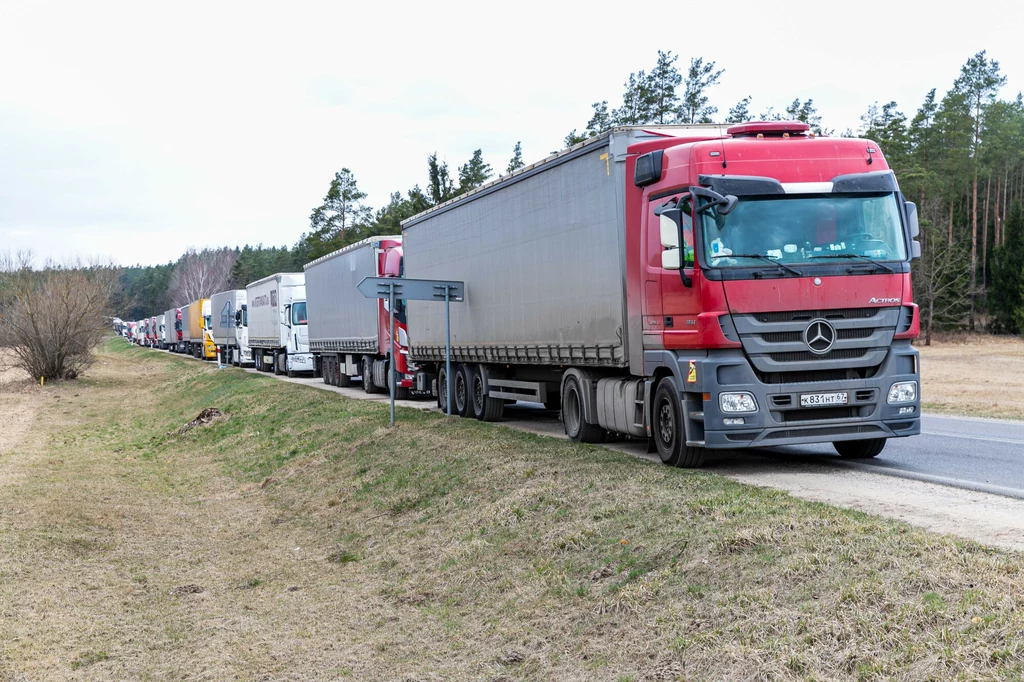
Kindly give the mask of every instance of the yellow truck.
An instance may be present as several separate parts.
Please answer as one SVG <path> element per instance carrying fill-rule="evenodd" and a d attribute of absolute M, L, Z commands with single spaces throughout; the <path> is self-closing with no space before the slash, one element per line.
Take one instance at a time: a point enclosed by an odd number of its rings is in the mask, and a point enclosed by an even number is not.
<path fill-rule="evenodd" d="M 204 298 L 193 302 L 182 309 L 182 339 L 185 344 L 186 351 L 198 359 L 217 359 L 217 348 L 212 336 L 211 323 L 211 304 L 210 299 Z"/>

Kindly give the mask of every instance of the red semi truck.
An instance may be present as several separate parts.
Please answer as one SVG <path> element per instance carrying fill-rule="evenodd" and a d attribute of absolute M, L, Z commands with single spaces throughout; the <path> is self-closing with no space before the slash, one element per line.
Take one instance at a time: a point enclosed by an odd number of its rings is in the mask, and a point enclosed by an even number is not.
<path fill-rule="evenodd" d="M 400 277 L 402 273 L 402 236 L 370 237 L 304 265 L 309 322 L 308 326 L 310 350 L 314 355 L 317 371 L 328 385 L 349 386 L 351 378 L 359 378 L 366 393 L 389 392 L 387 374 L 391 359 L 390 318 L 387 299 L 366 299 L 355 287 L 366 277 Z M 397 355 L 396 398 L 406 399 L 413 385 L 413 377 L 408 362 L 408 337 L 404 304 L 398 300 L 395 312 L 396 347 Z"/>
<path fill-rule="evenodd" d="M 877 145 L 869 140 L 819 137 L 799 122 L 763 122 L 723 127 L 665 126 L 615 129 L 403 222 L 406 277 L 466 281 L 466 301 L 452 308 L 453 400 L 460 415 L 496 421 L 508 400 L 529 400 L 560 410 L 567 435 L 577 441 L 598 442 L 609 432 L 647 439 L 667 465 L 700 466 L 707 450 L 831 442 L 842 457 L 877 456 L 887 439 L 920 433 L 919 355 L 911 343 L 920 330 L 911 288 L 911 259 L 920 254 L 916 207 L 903 196 Z M 409 301 L 410 358 L 419 365 L 416 388 L 433 390 L 445 402 L 443 306 Z"/>

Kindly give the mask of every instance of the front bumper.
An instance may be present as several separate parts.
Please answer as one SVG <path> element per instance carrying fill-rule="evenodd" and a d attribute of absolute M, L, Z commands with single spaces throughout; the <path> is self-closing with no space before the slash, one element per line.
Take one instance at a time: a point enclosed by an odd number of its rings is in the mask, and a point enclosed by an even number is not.
<path fill-rule="evenodd" d="M 295 353 L 287 355 L 287 369 L 296 372 L 314 372 L 315 368 L 315 361 L 312 353 Z"/>
<path fill-rule="evenodd" d="M 761 383 L 742 351 L 711 351 L 703 358 L 696 359 L 698 381 L 684 384 L 687 394 L 698 388 L 703 395 L 703 441 L 706 448 L 728 449 L 822 443 L 849 440 L 902 437 L 921 434 L 919 352 L 907 341 L 896 341 L 872 377 L 862 379 L 771 384 Z M 723 392 L 747 392 L 754 396 L 758 410 L 751 413 L 722 413 L 718 395 Z M 828 407 L 801 407 L 801 394 L 847 392 L 847 405 Z M 892 384 L 903 381 L 918 381 L 918 392 L 916 401 L 893 405 L 886 402 Z M 680 361 L 686 368 L 692 359 L 681 356 Z"/>

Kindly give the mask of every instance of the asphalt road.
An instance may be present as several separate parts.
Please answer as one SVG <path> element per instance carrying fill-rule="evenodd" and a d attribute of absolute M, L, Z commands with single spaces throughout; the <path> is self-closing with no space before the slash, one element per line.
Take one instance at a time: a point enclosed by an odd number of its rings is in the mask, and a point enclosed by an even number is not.
<path fill-rule="evenodd" d="M 732 451 L 719 451 L 709 454 L 706 466 L 711 470 L 726 468 L 731 471 L 751 467 L 763 468 L 764 464 L 773 460 L 793 464 L 852 467 L 879 473 L 950 485 L 963 488 L 1024 498 L 1024 422 L 958 417 L 924 414 L 921 435 L 890 440 L 881 454 L 874 459 L 853 461 L 841 459 L 829 444 Z M 521 403 L 507 411 L 508 422 L 515 427 L 558 436 L 562 429 L 556 413 L 543 411 L 539 406 Z M 648 459 L 658 457 L 646 453 L 646 443 L 624 440 L 610 444 L 616 449 Z"/>

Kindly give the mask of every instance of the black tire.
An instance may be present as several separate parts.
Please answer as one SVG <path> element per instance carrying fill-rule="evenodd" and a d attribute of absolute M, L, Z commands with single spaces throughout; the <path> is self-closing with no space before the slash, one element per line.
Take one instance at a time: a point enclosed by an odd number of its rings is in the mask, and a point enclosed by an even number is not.
<path fill-rule="evenodd" d="M 601 443 L 607 434 L 599 425 L 587 423 L 584 418 L 584 402 L 581 384 L 577 376 L 571 376 L 564 382 L 561 403 L 561 412 L 566 435 L 572 440 L 583 443 Z"/>
<path fill-rule="evenodd" d="M 472 408 L 470 398 L 470 375 L 466 370 L 466 366 L 460 363 L 456 368 L 452 378 L 452 403 L 453 413 L 465 418 L 470 416 Z"/>
<path fill-rule="evenodd" d="M 273 354 L 273 371 L 274 375 L 279 376 L 284 375 L 284 370 L 282 366 L 282 355 L 276 351 Z M 286 356 L 285 358 L 285 364 L 286 362 Z"/>
<path fill-rule="evenodd" d="M 447 403 L 447 370 L 445 364 L 441 364 L 438 370 L 437 379 L 437 401 L 438 407 L 442 413 L 447 415 L 448 408 Z M 453 404 L 452 409 L 452 415 L 457 414 Z"/>
<path fill-rule="evenodd" d="M 887 440 L 879 437 L 878 439 L 872 439 L 841 441 L 834 442 L 833 446 L 839 455 L 844 458 L 853 459 L 867 459 L 875 457 L 881 453 L 884 448 Z"/>
<path fill-rule="evenodd" d="M 370 357 L 367 356 L 362 359 L 362 368 L 363 388 L 365 393 L 370 394 L 374 394 L 379 392 L 379 390 L 373 382 L 373 363 Z"/>
<path fill-rule="evenodd" d="M 686 445 L 685 427 L 683 422 L 681 405 L 678 393 L 670 380 L 662 380 L 656 389 L 653 407 L 652 432 L 660 459 L 667 465 L 684 468 L 696 468 L 702 466 L 705 452 L 702 447 L 690 447 Z"/>
<path fill-rule="evenodd" d="M 486 368 L 480 364 L 472 374 L 471 392 L 474 416 L 480 421 L 491 422 L 500 421 L 503 414 L 504 400 L 490 397 L 484 392 Z"/>
<path fill-rule="evenodd" d="M 334 385 L 334 376 L 332 366 L 332 359 L 328 356 L 323 356 L 321 359 L 321 372 L 323 383 L 327 385 Z"/>

